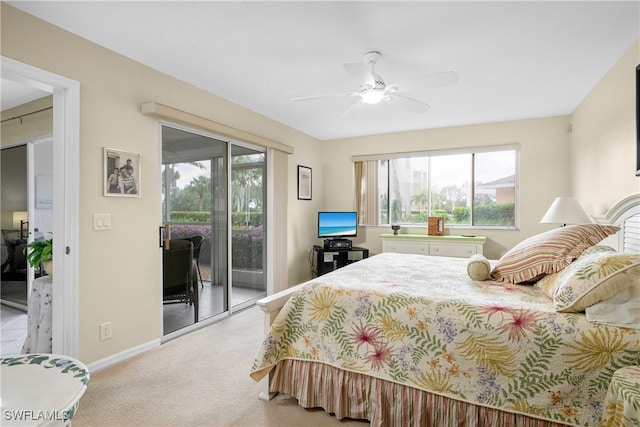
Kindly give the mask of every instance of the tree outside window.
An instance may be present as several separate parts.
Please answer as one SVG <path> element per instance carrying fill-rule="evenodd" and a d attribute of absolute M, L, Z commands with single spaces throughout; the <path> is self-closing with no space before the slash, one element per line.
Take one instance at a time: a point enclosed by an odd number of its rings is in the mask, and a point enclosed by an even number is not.
<path fill-rule="evenodd" d="M 380 213 L 378 217 L 380 224 L 392 224 L 423 225 L 427 224 L 429 216 L 444 216 L 447 226 L 462 226 L 514 227 L 516 206 L 516 178 L 517 150 L 513 148 L 495 149 L 491 150 L 448 153 L 433 153 L 427 155 L 382 160 L 378 161 L 378 192 Z"/>

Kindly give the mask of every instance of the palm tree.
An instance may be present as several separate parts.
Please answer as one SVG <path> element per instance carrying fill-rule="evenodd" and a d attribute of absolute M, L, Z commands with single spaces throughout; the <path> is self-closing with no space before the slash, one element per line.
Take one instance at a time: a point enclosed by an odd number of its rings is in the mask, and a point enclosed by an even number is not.
<path fill-rule="evenodd" d="M 421 190 L 413 195 L 411 200 L 413 205 L 421 212 L 425 212 L 427 208 L 428 198 L 427 192 L 423 189 L 421 189 Z"/>
<path fill-rule="evenodd" d="M 198 196 L 198 210 L 203 212 L 204 208 L 204 202 L 205 196 L 210 193 L 210 185 L 211 181 L 209 176 L 199 176 L 193 179 L 192 179 L 189 185 L 190 189 L 195 192 Z"/>

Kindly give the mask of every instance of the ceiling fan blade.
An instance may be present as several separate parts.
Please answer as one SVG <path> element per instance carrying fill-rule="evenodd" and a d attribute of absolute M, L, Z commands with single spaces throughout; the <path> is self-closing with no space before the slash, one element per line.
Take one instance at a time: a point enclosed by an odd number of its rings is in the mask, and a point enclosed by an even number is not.
<path fill-rule="evenodd" d="M 343 66 L 345 70 L 350 77 L 354 80 L 360 84 L 369 84 L 374 87 L 375 83 L 375 80 L 373 75 L 369 69 L 362 63 L 344 63 Z"/>
<path fill-rule="evenodd" d="M 391 105 L 396 106 L 401 109 L 405 111 L 417 114 L 422 114 L 429 110 L 431 107 L 430 105 L 418 100 L 408 97 L 402 95 L 397 93 L 392 93 L 394 94 L 390 94 L 390 100 L 386 101 Z"/>
<path fill-rule="evenodd" d="M 358 101 L 345 110 L 340 117 L 340 121 L 341 120 L 359 110 L 365 109 L 365 105 L 360 101 L 362 100 L 358 100 Z"/>
<path fill-rule="evenodd" d="M 295 102 L 322 99 L 329 98 L 342 97 L 346 97 L 355 95 L 356 94 L 346 93 L 334 93 L 334 94 L 312 95 L 313 96 L 298 97 L 289 99 L 289 101 Z"/>
<path fill-rule="evenodd" d="M 441 72 L 426 74 L 419 77 L 415 79 L 414 83 L 421 88 L 438 88 L 448 86 L 457 83 L 459 79 L 457 74 L 453 71 L 444 71 L 446 72 Z"/>

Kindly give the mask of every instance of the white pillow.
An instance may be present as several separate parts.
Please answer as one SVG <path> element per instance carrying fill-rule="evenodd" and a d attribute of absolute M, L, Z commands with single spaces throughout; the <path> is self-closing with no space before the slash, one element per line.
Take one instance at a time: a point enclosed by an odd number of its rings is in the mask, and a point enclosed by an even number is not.
<path fill-rule="evenodd" d="M 640 329 L 640 283 L 638 283 L 620 291 L 610 298 L 599 302 L 585 309 L 587 321 L 616 326 L 636 329 Z"/>

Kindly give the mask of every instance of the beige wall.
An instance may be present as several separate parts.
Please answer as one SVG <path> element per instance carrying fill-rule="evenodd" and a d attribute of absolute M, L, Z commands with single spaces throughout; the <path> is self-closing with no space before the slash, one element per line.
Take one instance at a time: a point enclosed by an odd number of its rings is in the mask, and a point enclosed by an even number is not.
<path fill-rule="evenodd" d="M 289 212 L 290 220 L 288 263 L 290 267 L 290 280 L 297 282 L 306 271 L 300 260 L 310 239 L 306 224 L 296 222 L 298 218 L 305 218 L 318 207 L 319 197 L 310 202 L 296 201 L 295 188 L 296 164 L 303 164 L 314 169 L 314 178 L 321 182 L 321 159 L 314 139 L 274 121 L 116 54 L 2 3 L 1 8 L 1 27 L 2 55 L 80 82 L 80 189 L 79 242 L 80 246 L 79 291 L 80 359 L 89 363 L 161 338 L 160 271 L 160 254 L 157 244 L 157 227 L 160 223 L 159 137 L 157 120 L 143 116 L 140 112 L 141 102 L 156 101 L 258 135 L 292 146 L 297 152 L 289 158 Z M 116 148 L 141 154 L 142 197 L 138 199 L 105 198 L 102 194 L 102 147 Z M 92 213 L 111 213 L 113 230 L 106 232 L 92 231 Z M 111 320 L 113 327 L 113 340 L 98 341 L 98 324 Z"/>
<path fill-rule="evenodd" d="M 572 115 L 571 159 L 569 167 L 571 172 L 571 184 L 574 194 L 590 214 L 602 215 L 618 201 L 631 194 L 640 192 L 640 178 L 635 176 L 636 164 L 636 127 L 635 70 L 640 61 L 640 41 L 637 41 L 604 77 L 582 102 Z"/>
<path fill-rule="evenodd" d="M 53 130 L 52 122 L 53 118 L 52 109 L 47 109 L 53 106 L 53 97 L 49 95 L 42 98 L 4 111 L 0 115 L 2 119 L 7 121 L 1 124 L 0 131 L 1 138 L 0 145 L 3 146 L 12 145 L 18 143 L 24 143 L 35 138 L 51 135 Z M 22 115 L 46 109 L 36 114 Z M 8 120 L 7 119 L 23 116 L 21 119 Z"/>
<path fill-rule="evenodd" d="M 327 141 L 322 142 L 325 168 L 331 167 L 331 173 L 324 173 L 324 187 L 328 189 L 324 194 L 323 207 L 329 209 L 346 210 L 355 208 L 352 155 L 359 155 L 509 144 L 520 144 L 519 186 L 520 194 L 519 230 L 471 230 L 474 234 L 488 236 L 484 254 L 495 259 L 525 237 L 549 229 L 549 225 L 539 224 L 540 220 L 556 196 L 569 193 L 567 164 L 569 153 L 569 116 L 547 118 L 427 130 L 395 134 Z M 387 233 L 391 230 L 386 227 L 364 227 L 359 230 L 357 244 L 366 246 L 373 252 L 381 252 L 380 233 Z M 449 234 L 469 233 L 469 229 L 448 229 Z M 411 232 L 426 234 L 426 228 L 413 228 Z"/>

